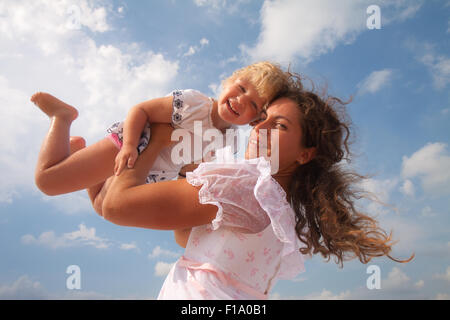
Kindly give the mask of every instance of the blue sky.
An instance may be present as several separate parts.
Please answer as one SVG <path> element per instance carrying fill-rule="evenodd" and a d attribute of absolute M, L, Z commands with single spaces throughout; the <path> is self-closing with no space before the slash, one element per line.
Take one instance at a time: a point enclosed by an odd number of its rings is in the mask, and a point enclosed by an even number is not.
<path fill-rule="evenodd" d="M 277 62 L 309 77 L 319 87 L 327 85 L 329 94 L 354 101 L 346 107 L 357 130 L 353 150 L 357 155 L 351 164 L 362 174 L 373 174 L 362 186 L 393 206 L 394 210 L 371 203 L 361 203 L 362 209 L 377 216 L 381 224 L 399 240 L 393 255 L 405 259 L 414 251 L 417 257 L 409 265 L 397 264 L 385 258 L 375 259 L 368 264 L 381 267 L 381 290 L 369 290 L 366 285 L 368 266 L 356 261 L 345 262 L 343 270 L 317 256 L 307 262 L 305 272 L 292 281 L 279 281 L 270 295 L 275 299 L 450 299 L 450 240 L 449 236 L 450 172 L 449 126 L 450 122 L 450 2 L 446 0 L 352 1 L 293 1 L 209 0 L 131 1 L 83 0 L 77 1 L 5 0 L 0 3 L 0 116 L 2 120 L 0 150 L 0 299 L 20 298 L 29 299 L 156 299 L 169 267 L 184 252 L 175 243 L 171 232 L 118 227 L 98 217 L 91 208 L 85 192 L 51 198 L 41 194 L 34 185 L 33 172 L 39 148 L 48 127 L 47 118 L 28 101 L 35 91 L 48 91 L 79 108 L 80 116 L 73 126 L 72 135 L 83 135 L 89 144 L 101 139 L 110 123 L 124 118 L 128 109 L 137 102 L 165 95 L 173 89 L 193 88 L 212 96 L 218 96 L 221 81 L 234 70 L 252 62 L 267 59 Z M 81 290 L 68 290 L 66 268 L 77 264 L 81 271 Z M 381 8 L 381 29 L 368 30 L 366 24 L 370 4 Z"/>

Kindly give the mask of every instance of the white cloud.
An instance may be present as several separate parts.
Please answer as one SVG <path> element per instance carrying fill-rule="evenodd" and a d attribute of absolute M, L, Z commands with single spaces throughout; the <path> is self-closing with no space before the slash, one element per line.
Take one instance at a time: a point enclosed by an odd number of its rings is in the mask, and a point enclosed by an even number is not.
<path fill-rule="evenodd" d="M 139 248 L 138 248 L 136 243 L 134 242 L 130 243 L 122 243 L 119 248 L 122 250 L 135 250 L 139 251 Z"/>
<path fill-rule="evenodd" d="M 90 291 L 86 291 L 72 290 L 65 293 L 65 294 L 61 296 L 61 295 L 52 294 L 52 300 L 56 300 L 60 299 L 65 300 L 110 300 L 114 298 L 109 295 L 106 295 L 101 293 Z M 126 299 L 125 296 L 124 298 L 120 298 L 122 299 Z"/>
<path fill-rule="evenodd" d="M 162 277 L 167 276 L 171 269 L 175 263 L 169 263 L 158 261 L 155 266 L 154 271 L 155 276 L 159 276 Z"/>
<path fill-rule="evenodd" d="M 213 96 L 219 97 L 220 95 L 221 90 L 222 88 L 220 84 L 212 83 L 208 85 L 208 87 L 211 91 L 213 94 Z"/>
<path fill-rule="evenodd" d="M 85 1 L 77 2 L 76 8 L 78 6 L 80 14 L 80 24 L 88 27 L 91 31 L 98 32 L 105 32 L 111 30 L 111 26 L 107 23 L 106 19 L 107 15 L 107 8 L 103 7 L 92 8 L 89 2 Z"/>
<path fill-rule="evenodd" d="M 418 280 L 420 281 L 417 281 L 414 285 L 415 288 L 420 289 L 424 287 L 425 283 L 423 280 Z"/>
<path fill-rule="evenodd" d="M 104 249 L 110 247 L 111 243 L 108 239 L 101 238 L 97 236 L 95 228 L 87 228 L 84 224 L 80 224 L 78 230 L 69 233 L 65 233 L 61 236 L 57 236 L 54 231 L 48 231 L 44 232 L 37 238 L 29 234 L 22 236 L 21 240 L 23 244 L 30 245 L 39 245 L 50 248 L 54 249 L 77 246 L 92 246 L 98 249 Z"/>
<path fill-rule="evenodd" d="M 59 51 L 64 44 L 60 40 L 63 38 L 71 38 L 74 34 L 74 26 L 86 27 L 89 31 L 96 32 L 105 32 L 111 29 L 106 19 L 108 9 L 100 5 L 96 5 L 97 1 L 79 0 L 75 6 L 71 0 L 63 0 L 56 2 L 24 0 L 26 1 L 3 1 L 0 5 L 0 34 L 2 34 L 3 41 L 7 39 L 16 41 L 19 45 L 32 35 L 36 42 L 31 46 L 25 46 L 24 49 L 31 49 L 34 45 L 46 54 L 51 54 Z"/>
<path fill-rule="evenodd" d="M 380 290 L 367 290 L 367 288 L 358 288 L 352 293 L 352 297 L 359 299 L 365 299 L 369 298 L 376 299 L 414 299 L 421 298 L 423 299 L 421 291 L 425 283 L 421 280 L 415 282 L 403 271 L 398 267 L 393 267 L 386 277 L 381 279 L 381 286 Z M 380 270 L 383 274 L 383 269 Z"/>
<path fill-rule="evenodd" d="M 442 293 L 438 293 L 435 298 L 435 300 L 450 300 L 450 294 Z"/>
<path fill-rule="evenodd" d="M 443 280 L 449 282 L 450 282 L 450 267 L 447 267 L 446 272 L 443 274 L 437 274 L 433 275 L 433 279 Z"/>
<path fill-rule="evenodd" d="M 424 3 L 424 1 L 399 0 L 399 1 L 392 2 L 389 4 L 393 6 L 393 13 L 386 16 L 383 16 L 385 23 L 389 24 L 395 21 L 395 20 L 399 21 L 403 21 L 410 18 L 414 17 L 420 9 Z"/>
<path fill-rule="evenodd" d="M 235 55 L 234 55 L 229 58 L 222 60 L 219 62 L 219 65 L 223 68 L 229 64 L 238 62 L 239 60 L 237 56 Z"/>
<path fill-rule="evenodd" d="M 223 14 L 224 12 L 229 14 L 236 13 L 242 3 L 249 2 L 249 0 L 194 0 L 194 4 L 199 7 L 203 7 L 209 9 L 207 10 L 216 14 Z"/>
<path fill-rule="evenodd" d="M 48 203 L 55 207 L 61 212 L 69 215 L 72 214 L 76 214 L 81 212 L 90 213 L 94 212 L 92 207 L 91 202 L 87 195 L 86 191 L 81 191 L 72 193 L 69 194 L 61 195 L 57 197 L 51 197 L 44 195 L 42 197 L 43 201 Z"/>
<path fill-rule="evenodd" d="M 325 289 L 321 292 L 322 293 L 310 295 L 305 297 L 306 300 L 341 300 L 350 299 L 351 295 L 350 291 L 348 290 L 340 293 L 336 295 L 332 293 L 332 292 Z"/>
<path fill-rule="evenodd" d="M 428 42 L 420 42 L 412 38 L 406 41 L 406 47 L 410 49 L 415 55 L 417 60 L 426 66 L 433 79 L 433 85 L 436 90 L 441 90 L 447 87 L 450 82 L 450 58 L 448 55 L 437 52 L 436 45 Z"/>
<path fill-rule="evenodd" d="M 209 6 L 215 8 L 219 8 L 223 7 L 227 4 L 227 0 L 194 0 L 194 3 L 198 6 L 202 7 L 203 6 Z"/>
<path fill-rule="evenodd" d="M 364 190 L 370 193 L 370 199 L 367 205 L 367 212 L 373 215 L 386 214 L 388 211 L 395 210 L 389 203 L 390 196 L 392 192 L 398 184 L 398 179 L 395 178 L 391 179 L 380 180 L 372 178 L 368 178 L 360 182 L 359 186 Z"/>
<path fill-rule="evenodd" d="M 421 214 L 422 217 L 432 217 L 436 216 L 436 214 L 432 209 L 430 206 L 427 206 L 423 208 Z"/>
<path fill-rule="evenodd" d="M 28 100 L 35 91 L 49 92 L 78 108 L 80 116 L 73 124 L 71 134 L 83 136 L 87 141 L 88 145 L 103 138 L 107 127 L 116 121 L 123 120 L 129 108 L 138 102 L 165 95 L 173 89 L 171 84 L 178 72 L 178 62 L 168 60 L 161 54 L 144 50 L 137 44 L 111 45 L 107 43 L 100 45 L 95 42 L 95 35 L 114 30 L 113 24 L 107 20 L 117 15 L 108 1 L 84 0 L 77 1 L 79 16 L 70 9 L 74 1 L 64 0 L 54 2 L 43 0 L 28 0 L 20 1 L 6 0 L 0 2 L 0 46 L 2 50 L 0 61 L 0 118 L 5 119 L 0 130 L 0 134 L 9 138 L 0 140 L 0 148 L 3 152 L 0 162 L 0 202 L 12 202 L 15 197 L 19 197 L 24 189 L 36 190 L 34 185 L 33 172 L 40 146 L 48 128 L 49 122 L 46 116 Z M 81 24 L 79 29 L 69 27 L 74 18 Z M 83 199 L 83 208 L 87 208 L 87 198 Z M 66 211 L 68 207 L 61 204 L 61 210 Z M 67 201 L 80 199 L 76 197 Z"/>
<path fill-rule="evenodd" d="M 404 156 L 402 166 L 402 176 L 405 178 L 413 178 L 417 177 L 421 180 L 421 184 L 424 191 L 430 194 L 437 195 L 450 194 L 450 156 L 447 149 L 447 144 L 441 143 L 430 143 L 425 146 L 411 155 L 410 157 Z"/>
<path fill-rule="evenodd" d="M 46 288 L 38 281 L 34 281 L 27 275 L 21 276 L 10 285 L 0 285 L 0 300 L 57 300 L 61 299 L 66 300 L 98 300 L 111 299 L 112 297 L 102 294 L 90 291 L 79 291 L 77 290 L 69 291 L 63 294 L 57 294 L 48 292 Z"/>
<path fill-rule="evenodd" d="M 200 47 L 198 46 L 190 46 L 187 52 L 184 53 L 183 56 L 191 56 L 197 53 L 204 47 L 208 45 L 209 45 L 209 40 L 205 38 L 202 38 L 200 41 Z"/>
<path fill-rule="evenodd" d="M 433 78 L 433 82 L 436 89 L 442 89 L 446 87 L 450 82 L 450 57 L 442 55 L 438 55 L 430 52 L 426 54 L 420 59 L 423 64 L 428 67 L 431 73 Z"/>
<path fill-rule="evenodd" d="M 393 70 L 389 69 L 383 69 L 385 70 L 374 71 L 365 79 L 359 84 L 360 90 L 360 94 L 375 93 L 384 87 L 388 85 L 392 79 L 393 74 Z"/>
<path fill-rule="evenodd" d="M 205 46 L 209 45 L 209 40 L 205 38 L 203 38 L 200 40 L 200 44 L 202 47 Z"/>
<path fill-rule="evenodd" d="M 407 216 L 403 216 L 397 214 L 393 215 L 387 215 L 380 217 L 379 221 L 380 225 L 388 234 L 392 230 L 392 237 L 394 241 L 398 241 L 394 244 L 393 249 L 392 256 L 398 259 L 407 259 L 422 245 L 423 241 L 426 237 L 423 226 L 419 223 Z"/>
<path fill-rule="evenodd" d="M 18 278 L 15 282 L 10 285 L 0 285 L 0 300 L 31 300 L 50 299 L 50 296 L 43 286 L 39 282 L 31 280 L 27 275 L 25 275 Z"/>
<path fill-rule="evenodd" d="M 156 246 L 153 250 L 148 256 L 149 259 L 152 259 L 157 257 L 164 256 L 176 258 L 180 257 L 181 254 L 180 254 L 176 252 L 164 249 L 160 249 L 162 248 L 160 246 Z"/>
<path fill-rule="evenodd" d="M 393 267 L 391 271 L 389 273 L 387 277 L 387 278 L 382 280 L 382 286 L 381 288 L 385 290 L 400 290 L 410 285 L 411 280 L 401 269 L 397 267 Z"/>
<path fill-rule="evenodd" d="M 403 194 L 408 196 L 413 197 L 415 193 L 415 190 L 414 185 L 411 180 L 407 179 L 406 179 L 400 189 L 400 190 Z"/>
<path fill-rule="evenodd" d="M 281 295 L 277 292 L 272 292 L 274 293 L 270 293 L 269 296 L 269 300 L 281 300 Z"/>
<path fill-rule="evenodd" d="M 296 56 L 308 62 L 319 56 L 331 51 L 340 44 L 351 44 L 361 32 L 368 31 L 366 23 L 367 17 L 366 8 L 374 2 L 370 0 L 357 1 L 349 0 L 336 1 L 332 0 L 319 0 L 315 1 L 303 0 L 287 0 L 277 1 L 265 0 L 261 10 L 261 30 L 258 41 L 254 47 L 248 47 L 244 45 L 241 48 L 244 54 L 249 56 L 250 60 L 255 61 L 268 59 L 284 63 L 291 62 Z M 381 6 L 382 26 L 394 22 L 398 22 L 411 17 L 419 10 L 423 1 L 378 1 Z"/>
<path fill-rule="evenodd" d="M 31 152 L 37 154 L 39 150 L 39 144 L 33 145 L 28 141 L 33 140 L 32 129 L 38 130 L 43 127 L 39 122 L 43 120 L 34 116 L 23 107 L 27 105 L 28 98 L 26 94 L 20 90 L 11 87 L 7 78 L 0 74 L 0 103 L 2 106 L 0 109 L 0 118 L 4 119 L 0 128 L 0 136 L 9 138 L 0 139 L 0 148 L 2 152 L 0 159 L 0 170 L 2 178 L 0 181 L 0 202 L 12 203 L 14 197 L 19 196 L 19 189 L 34 183 L 33 176 L 33 171 L 34 165 L 29 160 Z"/>
<path fill-rule="evenodd" d="M 415 282 L 403 271 L 397 267 L 393 267 L 386 277 L 383 278 L 384 269 L 381 269 L 381 273 L 382 277 L 381 282 L 381 289 L 369 290 L 366 285 L 350 290 L 346 290 L 336 294 L 329 290 L 323 289 L 321 293 L 316 293 L 302 297 L 296 299 L 328 300 L 353 300 L 386 299 L 424 299 L 423 293 L 421 291 L 424 287 L 425 283 L 422 279 Z M 286 298 L 278 296 L 276 298 L 284 299 Z"/>
<path fill-rule="evenodd" d="M 197 50 L 195 47 L 191 46 L 190 46 L 188 50 L 183 56 L 191 56 L 195 54 Z"/>

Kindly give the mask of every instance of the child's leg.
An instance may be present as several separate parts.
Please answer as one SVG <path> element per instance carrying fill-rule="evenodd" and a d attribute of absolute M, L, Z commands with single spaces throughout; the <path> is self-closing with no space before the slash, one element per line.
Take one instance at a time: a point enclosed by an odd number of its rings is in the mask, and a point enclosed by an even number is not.
<path fill-rule="evenodd" d="M 37 106 L 51 118 L 51 125 L 48 133 L 44 141 L 39 154 L 35 175 L 36 183 L 40 190 L 49 195 L 57 195 L 76 191 L 88 188 L 98 184 L 106 180 L 109 176 L 113 175 L 114 161 L 119 150 L 112 142 L 105 138 L 95 144 L 70 154 L 70 127 L 73 120 L 75 120 L 78 114 L 77 110 L 69 105 L 46 93 L 39 93 L 34 95 L 31 99 Z"/>
<path fill-rule="evenodd" d="M 113 177 L 109 177 L 106 181 L 88 189 L 88 193 L 92 203 L 92 205 L 96 212 L 101 216 L 102 216 L 102 205 L 108 189 Z"/>
<path fill-rule="evenodd" d="M 96 212 L 100 215 L 102 215 L 101 207 L 102 201 L 100 194 L 103 190 L 102 188 L 105 183 L 106 182 L 102 182 L 99 184 L 94 186 L 87 189 L 88 194 L 94 208 Z M 85 140 L 81 137 L 70 137 L 70 153 L 71 155 L 76 152 L 80 150 L 85 148 L 86 146 Z"/>
<path fill-rule="evenodd" d="M 86 141 L 81 137 L 70 137 L 70 154 L 72 154 L 86 147 Z"/>

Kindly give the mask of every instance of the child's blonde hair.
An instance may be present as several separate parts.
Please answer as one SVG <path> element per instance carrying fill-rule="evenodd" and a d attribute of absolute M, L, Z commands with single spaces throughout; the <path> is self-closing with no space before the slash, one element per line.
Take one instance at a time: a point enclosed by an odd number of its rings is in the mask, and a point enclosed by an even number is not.
<path fill-rule="evenodd" d="M 222 82 L 223 87 L 229 82 L 233 81 L 239 78 L 244 78 L 254 85 L 260 97 L 266 100 L 266 104 L 268 104 L 278 96 L 280 92 L 284 90 L 288 86 L 289 80 L 288 76 L 281 68 L 278 64 L 266 61 L 262 61 L 250 65 L 235 71 L 231 76 Z"/>

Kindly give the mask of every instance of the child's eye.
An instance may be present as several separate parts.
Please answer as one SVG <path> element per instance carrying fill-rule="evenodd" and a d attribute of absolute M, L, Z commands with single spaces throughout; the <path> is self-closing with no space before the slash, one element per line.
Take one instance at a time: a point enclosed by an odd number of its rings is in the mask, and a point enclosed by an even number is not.
<path fill-rule="evenodd" d="M 241 85 L 239 85 L 239 87 L 244 94 L 246 91 L 246 89 Z"/>

